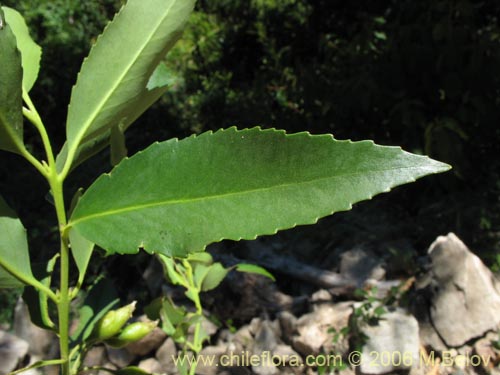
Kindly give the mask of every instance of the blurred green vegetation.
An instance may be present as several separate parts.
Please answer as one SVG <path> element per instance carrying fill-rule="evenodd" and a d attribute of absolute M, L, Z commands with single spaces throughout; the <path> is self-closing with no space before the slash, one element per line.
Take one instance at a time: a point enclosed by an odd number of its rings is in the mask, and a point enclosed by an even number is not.
<path fill-rule="evenodd" d="M 338 0 L 199 0 L 196 10 L 182 39 L 165 60 L 176 81 L 168 93 L 128 131 L 128 147 L 131 154 L 156 140 L 235 125 L 245 127 L 257 125 L 318 133 L 328 132 L 340 139 L 374 139 L 377 143 L 399 145 L 409 151 L 427 154 L 454 167 L 453 172 L 430 178 L 396 191 L 389 199 L 378 200 L 414 218 L 416 224 L 403 226 L 405 235 L 423 249 L 438 235 L 453 230 L 487 260 L 493 262 L 500 247 L 500 158 L 500 2 L 493 0 L 396 0 L 347 2 Z M 125 1 L 121 0 L 2 0 L 3 4 L 18 9 L 26 18 L 34 37 L 43 49 L 41 74 L 32 94 L 57 148 L 61 146 L 65 137 L 64 125 L 71 88 L 83 59 L 107 22 Z M 52 208 L 44 199 L 48 189 L 17 156 L 0 152 L 0 193 L 16 208 L 29 231 L 34 258 L 44 257 L 57 247 Z M 100 173 L 109 169 L 106 151 L 77 170 L 80 174 L 69 180 L 66 187 L 69 194 L 88 184 Z M 27 126 L 26 142 L 34 149 L 42 150 L 35 132 Z M 114 260 L 108 264 L 114 268 L 126 267 L 127 260 Z"/>

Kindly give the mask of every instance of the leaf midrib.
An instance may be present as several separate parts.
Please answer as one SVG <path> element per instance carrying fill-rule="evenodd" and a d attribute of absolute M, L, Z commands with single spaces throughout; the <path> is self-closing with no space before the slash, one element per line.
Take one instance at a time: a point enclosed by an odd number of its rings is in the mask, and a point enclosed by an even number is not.
<path fill-rule="evenodd" d="M 399 167 L 376 170 L 372 170 L 367 172 L 364 171 L 352 173 L 347 173 L 333 176 L 317 178 L 311 180 L 280 184 L 264 187 L 225 193 L 185 199 L 173 199 L 154 202 L 131 206 L 121 208 L 102 212 L 81 217 L 68 223 L 68 227 L 73 227 L 79 223 L 100 217 L 111 216 L 127 212 L 161 206 L 192 203 L 201 201 L 222 199 L 233 196 L 243 195 L 295 186 L 307 185 L 326 180 L 359 176 L 366 176 L 374 173 L 383 172 L 387 172 L 395 170 L 422 169 L 433 168 L 424 166 L 412 166 L 408 167 Z M 388 183 L 389 187 L 392 184 Z"/>
<path fill-rule="evenodd" d="M 173 0 L 170 6 L 166 11 L 164 15 L 153 29 L 153 30 L 146 39 L 146 43 L 143 44 L 142 48 L 139 49 L 132 61 L 126 68 L 122 74 L 116 81 L 116 82 L 108 91 L 101 102 L 101 104 L 96 107 L 92 114 L 89 118 L 84 124 L 81 131 L 77 133 L 76 140 L 73 145 L 72 150 L 68 151 L 68 156 L 74 154 L 74 152 L 70 152 L 77 149 L 86 133 L 92 123 L 96 118 L 115 91 L 117 87 L 119 87 L 124 78 L 135 64 L 142 53 L 146 47 L 153 38 L 156 32 L 165 19 L 169 15 L 172 8 L 177 1 L 178 0 Z"/>

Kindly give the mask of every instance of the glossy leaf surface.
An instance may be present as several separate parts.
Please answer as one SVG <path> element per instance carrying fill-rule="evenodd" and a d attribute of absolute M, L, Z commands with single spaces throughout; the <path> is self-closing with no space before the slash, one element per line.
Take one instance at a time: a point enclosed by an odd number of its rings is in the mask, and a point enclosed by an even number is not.
<path fill-rule="evenodd" d="M 34 279 L 31 268 L 29 256 L 26 232 L 21 222 L 7 205 L 1 196 L 0 199 L 0 288 L 7 288 L 18 287 L 23 285 L 18 279 L 12 276 L 13 274 L 20 277 L 25 280 Z"/>
<path fill-rule="evenodd" d="M 25 21 L 21 14 L 15 10 L 7 7 L 3 7 L 5 18 L 12 30 L 17 40 L 17 47 L 21 54 L 23 73 L 22 85 L 25 91 L 28 93 L 33 86 L 37 78 L 39 70 L 41 57 L 42 52 L 40 46 L 35 43 L 31 37 Z"/>
<path fill-rule="evenodd" d="M 23 142 L 22 91 L 22 77 L 23 75 L 20 54 L 16 46 L 17 42 L 11 28 L 6 22 L 3 10 L 0 6 L 0 20 L 3 26 L 0 30 L 0 149 L 17 153 L 24 147 Z"/>
<path fill-rule="evenodd" d="M 180 36 L 183 28 L 194 6 L 195 0 L 151 0 L 147 2 L 140 0 L 129 0 L 99 38 L 82 66 L 77 82 L 73 89 L 68 113 L 67 128 L 67 156 L 71 161 L 79 153 L 78 148 L 81 144 L 100 138 L 104 135 L 109 136 L 110 127 L 120 124 L 125 128 L 156 100 L 164 91 L 164 87 L 157 88 L 157 84 L 148 85 L 154 89 L 149 90 L 147 86 L 157 66 Z M 62 154 L 59 164 L 66 162 L 66 157 Z"/>
<path fill-rule="evenodd" d="M 135 253 L 141 247 L 147 251 L 179 256 L 202 250 L 207 244 L 224 239 L 251 239 L 301 224 L 312 224 L 322 217 L 337 211 L 349 210 L 354 203 L 370 198 L 393 187 L 432 173 L 442 172 L 449 169 L 448 165 L 403 151 L 398 147 L 379 146 L 370 141 L 355 142 L 334 140 L 330 135 L 315 136 L 305 133 L 286 135 L 284 131 L 254 129 L 240 130 L 231 128 L 213 133 L 209 132 L 179 141 L 175 139 L 156 144 L 128 159 L 123 160 L 111 173 L 100 177 L 84 194 L 74 211 L 69 224 L 86 238 L 112 253 Z"/>
<path fill-rule="evenodd" d="M 239 272 L 249 273 L 256 274 L 267 277 L 268 278 L 274 281 L 276 281 L 274 277 L 270 272 L 263 268 L 259 266 L 252 264 L 240 263 L 242 264 L 237 264 L 235 268 Z"/>

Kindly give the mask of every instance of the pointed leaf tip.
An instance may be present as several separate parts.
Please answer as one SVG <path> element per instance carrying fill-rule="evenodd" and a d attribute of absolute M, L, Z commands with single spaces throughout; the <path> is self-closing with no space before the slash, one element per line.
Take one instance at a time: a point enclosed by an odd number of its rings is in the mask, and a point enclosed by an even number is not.
<path fill-rule="evenodd" d="M 85 237 L 99 245 L 110 253 L 135 253 L 140 245 L 150 252 L 181 256 L 203 249 L 207 244 L 225 239 L 237 240 L 254 238 L 298 225 L 315 223 L 318 219 L 338 211 L 348 210 L 355 203 L 432 173 L 440 173 L 450 168 L 446 165 L 423 156 L 414 155 L 395 147 L 379 146 L 370 141 L 351 142 L 334 140 L 330 135 L 312 135 L 305 133 L 287 134 L 283 131 L 256 128 L 241 130 L 230 128 L 211 133 L 206 133 L 179 141 L 172 140 L 152 145 L 142 152 L 122 161 L 109 176 L 101 176 L 86 192 L 75 209 L 70 224 Z"/>

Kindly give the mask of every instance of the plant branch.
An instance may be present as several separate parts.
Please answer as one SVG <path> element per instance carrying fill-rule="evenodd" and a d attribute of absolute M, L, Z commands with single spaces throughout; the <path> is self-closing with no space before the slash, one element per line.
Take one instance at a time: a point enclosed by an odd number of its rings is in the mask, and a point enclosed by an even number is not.
<path fill-rule="evenodd" d="M 36 279 L 27 277 L 23 273 L 18 273 L 7 264 L 3 262 L 0 257 L 0 265 L 8 272 L 23 283 L 27 285 L 31 285 L 36 289 L 47 294 L 48 297 L 56 303 L 59 301 L 56 295 L 52 290 Z"/>
<path fill-rule="evenodd" d="M 56 360 L 45 360 L 36 362 L 33 364 L 29 366 L 12 372 L 7 375 L 14 375 L 34 369 L 53 365 L 58 365 L 63 363 L 63 360 L 59 359 L 54 359 Z"/>
<path fill-rule="evenodd" d="M 49 166 L 55 165 L 55 161 L 52 149 L 48 135 L 45 127 L 28 93 L 23 89 L 23 99 L 26 104 L 29 108 L 23 108 L 23 114 L 35 127 L 38 131 L 41 137 L 45 150 Z"/>

